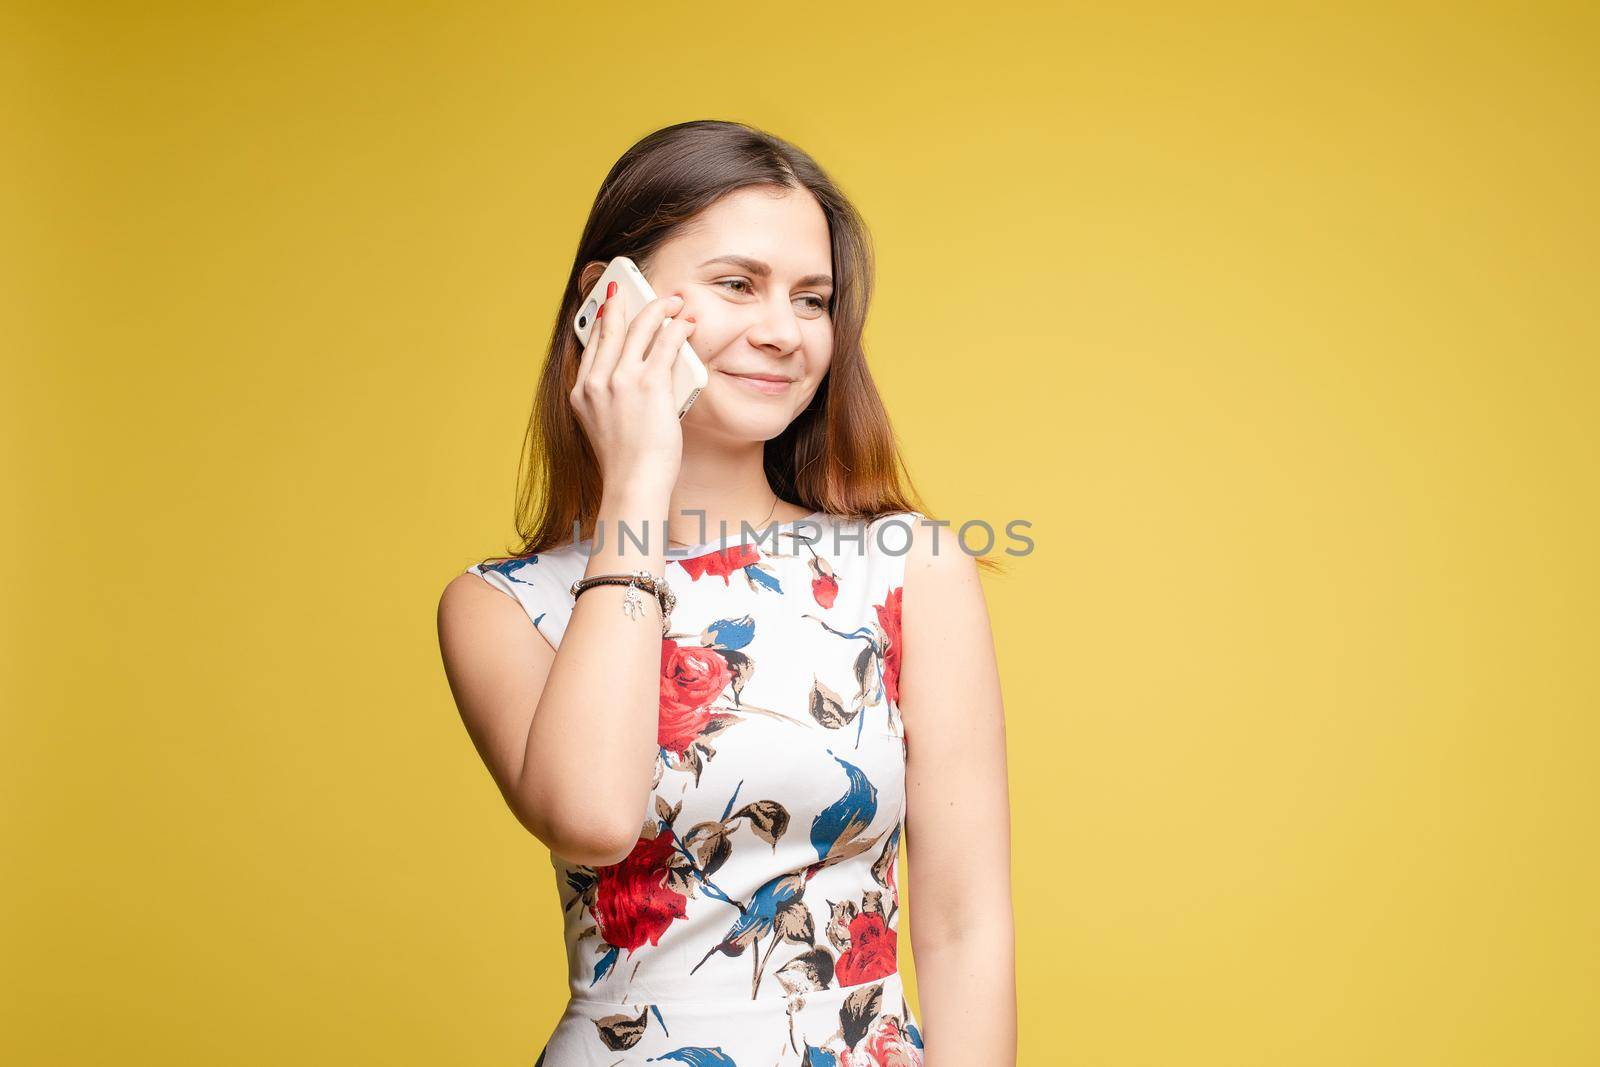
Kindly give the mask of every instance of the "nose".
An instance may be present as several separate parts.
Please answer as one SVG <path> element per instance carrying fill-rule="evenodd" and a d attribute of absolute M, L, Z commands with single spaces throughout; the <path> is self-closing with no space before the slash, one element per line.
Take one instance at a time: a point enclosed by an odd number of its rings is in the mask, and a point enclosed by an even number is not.
<path fill-rule="evenodd" d="M 756 322 L 748 334 L 751 343 L 781 355 L 793 351 L 799 347 L 802 339 L 798 320 L 791 303 L 781 298 L 762 302 Z"/>

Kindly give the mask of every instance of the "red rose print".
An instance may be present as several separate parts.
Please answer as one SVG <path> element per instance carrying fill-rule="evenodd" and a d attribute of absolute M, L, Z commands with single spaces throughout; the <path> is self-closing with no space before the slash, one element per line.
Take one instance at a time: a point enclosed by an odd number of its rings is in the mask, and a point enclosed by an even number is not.
<path fill-rule="evenodd" d="M 878 979 L 895 972 L 897 965 L 897 932 L 887 927 L 881 914 L 862 912 L 849 923 L 850 947 L 839 956 L 834 968 L 841 985 L 853 985 Z"/>
<path fill-rule="evenodd" d="M 665 828 L 655 839 L 639 839 L 631 853 L 620 863 L 597 867 L 598 885 L 594 914 L 602 936 L 608 945 L 631 952 L 646 943 L 656 944 L 675 918 L 686 916 L 686 898 L 662 885 L 667 872 L 667 860 L 674 850 L 674 834 Z"/>
<path fill-rule="evenodd" d="M 668 639 L 662 641 L 660 694 L 658 722 L 658 745 L 672 753 L 681 754 L 691 746 L 712 718 L 708 707 L 726 688 L 732 677 L 725 659 L 714 649 L 698 646 L 681 646 L 675 641 Z"/>
<path fill-rule="evenodd" d="M 879 624 L 886 634 L 886 647 L 883 657 L 884 683 L 889 701 L 898 705 L 899 699 L 898 684 L 902 649 L 901 626 L 901 598 L 903 587 L 897 587 L 890 590 L 883 604 L 875 605 Z"/>
<path fill-rule="evenodd" d="M 873 1020 L 871 1029 L 852 1050 L 842 1053 L 839 1062 L 840 1067 L 920 1067 L 924 1062 L 923 1050 L 915 1046 L 901 1028 L 896 1016 L 882 1015 Z"/>
<path fill-rule="evenodd" d="M 728 577 L 735 571 L 761 561 L 758 546 L 752 542 L 728 548 L 718 552 L 689 558 L 671 560 L 680 564 L 694 581 L 706 574 L 723 577 L 725 585 L 729 585 Z"/>

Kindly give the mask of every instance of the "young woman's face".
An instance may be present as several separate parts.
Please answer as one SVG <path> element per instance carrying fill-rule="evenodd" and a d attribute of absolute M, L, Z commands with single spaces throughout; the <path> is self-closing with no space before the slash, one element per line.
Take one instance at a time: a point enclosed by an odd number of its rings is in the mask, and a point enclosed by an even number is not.
<path fill-rule="evenodd" d="M 734 192 L 704 211 L 691 226 L 658 249 L 646 272 L 657 295 L 682 294 L 685 303 L 679 314 L 695 317 L 696 327 L 688 342 L 706 366 L 710 380 L 683 420 L 685 432 L 713 433 L 738 441 L 763 441 L 777 437 L 810 402 L 831 363 L 834 327 L 828 308 L 832 289 L 830 232 L 825 214 L 809 192 L 748 187 Z"/>

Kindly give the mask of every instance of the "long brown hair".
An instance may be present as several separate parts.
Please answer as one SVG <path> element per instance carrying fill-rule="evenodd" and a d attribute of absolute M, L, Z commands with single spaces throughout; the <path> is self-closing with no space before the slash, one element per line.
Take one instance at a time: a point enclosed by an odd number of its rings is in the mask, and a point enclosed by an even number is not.
<path fill-rule="evenodd" d="M 602 481 L 597 460 L 569 401 L 583 349 L 570 324 L 586 294 L 581 283 L 585 265 L 626 254 L 647 274 L 657 250 L 700 213 L 726 195 L 747 187 L 776 187 L 808 191 L 822 208 L 830 227 L 835 286 L 828 303 L 835 337 L 831 364 L 809 405 L 781 434 L 765 443 L 764 468 L 774 493 L 814 510 L 859 521 L 914 510 L 933 518 L 914 489 L 867 362 L 861 339 L 875 278 L 870 236 L 860 215 L 820 166 L 805 152 L 770 133 L 733 121 L 695 120 L 664 127 L 642 138 L 618 159 L 602 183 L 582 233 L 553 329 L 525 438 L 516 509 L 519 558 L 569 543 L 575 530 L 591 537 L 601 501 Z M 994 559 L 978 557 L 981 567 L 1000 569 Z"/>

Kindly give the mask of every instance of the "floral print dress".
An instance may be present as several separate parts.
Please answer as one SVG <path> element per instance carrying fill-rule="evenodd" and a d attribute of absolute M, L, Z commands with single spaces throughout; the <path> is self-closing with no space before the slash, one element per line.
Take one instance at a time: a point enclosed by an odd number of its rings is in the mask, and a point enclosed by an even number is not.
<path fill-rule="evenodd" d="M 632 853 L 616 864 L 592 868 L 552 855 L 565 926 L 570 998 L 534 1067 L 580 1067 L 654 1063 L 717 1067 L 911 1067 L 923 1063 L 922 1036 L 901 984 L 897 953 L 900 906 L 896 862 L 904 818 L 906 738 L 898 703 L 904 551 L 920 512 L 904 512 L 863 523 L 816 512 L 803 519 L 746 530 L 667 555 L 666 575 L 678 601 L 662 644 L 657 756 L 652 790 Z M 570 584 L 586 570 L 589 540 L 542 553 L 468 568 L 520 602 L 547 641 L 558 648 L 573 606 Z"/>

